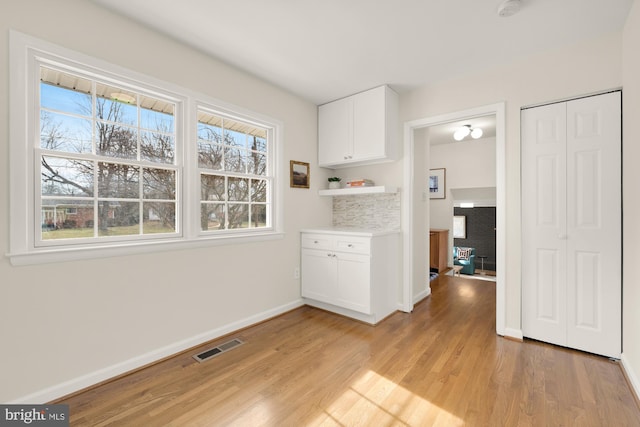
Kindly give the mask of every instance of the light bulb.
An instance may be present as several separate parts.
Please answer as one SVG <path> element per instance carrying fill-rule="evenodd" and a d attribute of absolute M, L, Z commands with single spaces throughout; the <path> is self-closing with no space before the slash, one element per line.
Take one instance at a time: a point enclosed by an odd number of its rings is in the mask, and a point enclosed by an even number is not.
<path fill-rule="evenodd" d="M 470 126 L 466 125 L 456 130 L 456 131 L 453 136 L 456 141 L 460 141 L 470 134 Z"/>
<path fill-rule="evenodd" d="M 482 129 L 478 128 L 474 128 L 471 132 L 470 134 L 473 139 L 477 139 L 482 137 L 483 133 Z"/>

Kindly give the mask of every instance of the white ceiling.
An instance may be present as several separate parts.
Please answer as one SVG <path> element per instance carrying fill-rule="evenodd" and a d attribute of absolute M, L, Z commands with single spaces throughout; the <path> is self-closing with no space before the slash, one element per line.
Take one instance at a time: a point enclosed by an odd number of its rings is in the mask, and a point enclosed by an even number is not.
<path fill-rule="evenodd" d="M 383 84 L 388 84 L 399 92 L 511 61 L 523 56 L 621 30 L 633 0 L 522 0 L 522 11 L 509 18 L 498 17 L 497 10 L 501 0 L 174 0 L 91 0 L 158 30 L 213 56 L 316 103 L 320 104 Z"/>

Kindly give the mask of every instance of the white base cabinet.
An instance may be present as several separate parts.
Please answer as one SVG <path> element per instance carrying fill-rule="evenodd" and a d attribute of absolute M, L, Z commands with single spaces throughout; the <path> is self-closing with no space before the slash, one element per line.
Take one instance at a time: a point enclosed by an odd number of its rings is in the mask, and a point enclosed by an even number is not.
<path fill-rule="evenodd" d="M 365 232 L 351 233 L 311 230 L 302 232 L 301 239 L 302 286 L 301 290 L 302 296 L 307 304 L 357 319 L 374 325 L 398 309 L 397 299 L 399 280 L 399 232 L 381 233 L 369 233 Z"/>

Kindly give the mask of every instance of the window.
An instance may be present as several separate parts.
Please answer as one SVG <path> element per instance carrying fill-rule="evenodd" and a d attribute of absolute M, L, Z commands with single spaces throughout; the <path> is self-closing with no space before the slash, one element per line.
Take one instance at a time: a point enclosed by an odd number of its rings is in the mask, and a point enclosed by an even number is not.
<path fill-rule="evenodd" d="M 11 31 L 11 205 L 10 210 L 12 263 L 21 264 L 139 252 L 163 248 L 220 244 L 242 240 L 259 240 L 281 237 L 281 215 L 277 201 L 277 170 L 281 124 L 277 121 L 172 85 L 46 43 Z"/>
<path fill-rule="evenodd" d="M 201 230 L 206 231 L 254 228 L 264 228 L 270 226 L 268 190 L 271 186 L 268 174 L 268 132 L 264 128 L 215 114 L 199 108 L 198 113 L 198 164 L 200 171 L 201 198 L 200 202 Z"/>
<path fill-rule="evenodd" d="M 35 233 L 36 246 L 76 244 L 102 238 L 140 238 L 152 235 L 175 234 L 180 231 L 177 222 L 180 198 L 177 183 L 175 115 L 177 105 L 172 100 L 131 90 L 65 70 L 42 65 L 39 69 L 39 146 L 34 149 L 40 164 L 39 178 L 36 182 L 40 214 L 40 226 Z"/>

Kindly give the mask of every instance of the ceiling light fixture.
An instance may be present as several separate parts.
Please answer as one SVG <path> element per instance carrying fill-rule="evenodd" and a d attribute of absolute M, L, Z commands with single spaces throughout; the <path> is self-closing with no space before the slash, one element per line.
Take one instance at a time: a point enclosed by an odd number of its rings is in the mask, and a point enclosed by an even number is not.
<path fill-rule="evenodd" d="M 505 0 L 499 5 L 498 10 L 498 17 L 509 17 L 515 14 L 520 10 L 521 4 L 521 0 Z"/>
<path fill-rule="evenodd" d="M 472 128 L 471 125 L 465 125 L 459 128 L 454 132 L 453 136 L 456 141 L 462 141 L 466 137 L 470 135 L 473 139 L 477 139 L 483 136 L 483 132 L 481 128 Z"/>

